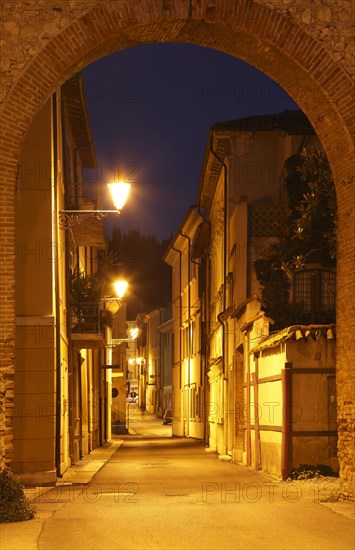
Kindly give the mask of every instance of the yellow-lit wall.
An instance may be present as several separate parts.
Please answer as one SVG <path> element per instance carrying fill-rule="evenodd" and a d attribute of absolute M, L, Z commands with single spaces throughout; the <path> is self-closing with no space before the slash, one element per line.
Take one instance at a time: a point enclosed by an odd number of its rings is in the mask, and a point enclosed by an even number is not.
<path fill-rule="evenodd" d="M 66 185 L 65 176 L 80 186 L 82 165 L 79 156 L 77 160 L 78 179 L 74 180 L 73 167 L 74 150 L 76 146 L 67 118 L 64 130 L 61 97 L 59 89 L 56 93 L 56 102 L 48 101 L 38 114 L 24 142 L 21 158 L 16 208 L 16 362 L 14 436 L 14 456 L 13 469 L 28 483 L 55 483 L 57 474 L 62 475 L 73 461 L 77 460 L 99 443 L 98 376 L 95 371 L 100 360 L 97 350 L 73 350 L 69 358 L 69 345 L 67 269 L 67 254 L 78 263 L 81 270 L 88 273 L 97 266 L 96 252 L 90 246 L 77 249 L 68 232 L 59 227 L 58 212 L 65 209 L 64 193 Z M 65 147 L 70 152 L 69 175 L 62 149 L 64 133 Z"/>
<path fill-rule="evenodd" d="M 204 376 L 201 369 L 200 330 L 200 299 L 198 293 L 198 266 L 191 258 L 191 247 L 189 252 L 189 239 L 180 234 L 176 239 L 168 261 L 172 265 L 173 281 L 172 328 L 174 337 L 173 356 L 173 387 L 172 404 L 173 418 L 172 429 L 173 435 L 184 436 L 203 439 L 205 434 L 204 387 Z M 196 230 L 202 219 L 194 210 L 186 220 L 182 233 L 190 238 L 191 244 Z"/>
<path fill-rule="evenodd" d="M 28 483 L 54 483 L 56 479 L 56 446 L 60 452 L 58 468 L 62 473 L 69 465 L 68 406 L 68 346 L 66 321 L 65 240 L 57 226 L 57 210 L 63 206 L 63 189 L 60 166 L 61 151 L 58 147 L 58 163 L 55 167 L 52 162 L 52 131 L 51 102 L 47 102 L 37 116 L 24 142 L 21 159 L 21 175 L 16 208 L 16 310 L 17 318 L 15 400 L 14 456 L 13 469 Z M 56 400 L 58 359 L 56 350 L 59 345 L 60 351 L 61 387 L 60 412 L 60 441 L 56 442 Z M 61 136 L 61 120 L 58 112 L 57 121 L 57 135 Z M 60 319 L 60 335 L 58 340 L 55 319 Z M 53 177 L 58 167 L 58 178 Z"/>
<path fill-rule="evenodd" d="M 314 341 L 311 337 L 306 340 L 289 341 L 258 353 L 258 360 L 255 354 L 251 356 L 250 372 L 258 373 L 258 401 L 257 413 L 255 407 L 256 399 L 253 386 L 251 386 L 248 401 L 252 428 L 251 433 L 251 446 L 252 464 L 255 465 L 256 453 L 256 445 L 260 445 L 261 461 L 260 468 L 280 477 L 281 469 L 282 428 L 288 406 L 291 410 L 293 435 L 290 442 L 290 468 L 297 468 L 302 464 L 325 464 L 337 471 L 336 443 L 337 437 L 335 379 L 335 342 L 326 340 L 322 337 Z M 291 363 L 292 385 L 292 396 L 290 404 L 283 401 L 282 380 L 262 382 L 264 378 L 281 376 L 281 370 L 285 368 L 285 363 Z M 254 427 L 256 419 L 258 413 L 260 444 L 255 437 Z M 329 430 L 335 435 L 317 434 Z M 322 369 L 329 369 L 325 373 Z M 335 390 L 331 395 L 331 388 Z M 296 371 L 303 368 L 302 372 Z M 334 380 L 333 385 L 330 379 Z"/>
<path fill-rule="evenodd" d="M 56 479 L 55 464 L 55 371 L 56 367 L 53 289 L 54 281 L 53 270 L 52 219 L 51 152 L 51 103 L 47 103 L 34 120 L 30 131 L 25 140 L 21 156 L 19 185 L 16 201 L 16 345 L 15 398 L 14 423 L 14 457 L 12 468 L 17 473 L 21 473 L 24 481 L 34 481 L 52 482 Z"/>

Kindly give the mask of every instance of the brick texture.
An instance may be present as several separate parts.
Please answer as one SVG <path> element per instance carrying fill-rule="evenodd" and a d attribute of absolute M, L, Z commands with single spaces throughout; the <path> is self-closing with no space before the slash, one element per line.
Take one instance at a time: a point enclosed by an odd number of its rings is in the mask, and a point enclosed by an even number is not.
<path fill-rule="evenodd" d="M 22 141 L 35 114 L 54 89 L 74 73 L 95 60 L 114 51 L 142 43 L 171 41 L 192 43 L 213 48 L 241 58 L 270 76 L 289 93 L 310 119 L 322 143 L 331 164 L 337 190 L 339 229 L 338 236 L 337 319 L 338 331 L 337 356 L 337 380 L 339 411 L 339 454 L 343 495 L 354 498 L 354 449 L 352 444 L 354 409 L 354 295 L 354 181 L 355 177 L 354 142 L 355 69 L 354 43 L 351 23 L 354 19 L 352 0 L 324 0 L 320 3 L 308 0 L 73 0 L 2 1 L 0 9 L 2 42 L 0 99 L 1 106 L 0 255 L 0 336 L 1 344 L 0 405 L 3 412 L 0 421 L 0 443 L 3 450 L 2 461 L 10 462 L 12 445 L 11 414 L 13 401 L 14 345 L 14 196 L 18 160 Z"/>

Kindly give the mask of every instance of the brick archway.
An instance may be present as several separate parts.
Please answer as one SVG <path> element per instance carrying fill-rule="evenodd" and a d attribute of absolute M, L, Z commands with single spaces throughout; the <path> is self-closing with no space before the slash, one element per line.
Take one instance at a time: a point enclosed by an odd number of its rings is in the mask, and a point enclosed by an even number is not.
<path fill-rule="evenodd" d="M 354 412 L 352 392 L 354 355 L 350 345 L 354 323 L 354 314 L 351 306 L 355 292 L 352 270 L 355 240 L 353 231 L 354 217 L 353 209 L 354 199 L 353 185 L 355 164 L 352 129 L 355 99 L 355 86 L 341 59 L 336 61 L 334 45 L 326 36 L 320 41 L 305 27 L 301 10 L 292 17 L 285 10 L 282 0 L 269 2 L 224 0 L 139 0 L 133 3 L 129 0 L 73 2 L 69 12 L 67 0 L 33 3 L 33 10 L 27 17 L 5 19 L 4 27 L 11 30 L 18 26 L 19 31 L 34 36 L 31 48 L 23 52 L 20 40 L 11 53 L 9 65 L 9 86 L 5 88 L 1 116 L 1 169 L 0 198 L 1 260 L 0 264 L 1 342 L 2 375 L 0 379 L 0 399 L 8 409 L 8 417 L 1 433 L 9 456 L 11 452 L 11 404 L 13 392 L 14 353 L 14 194 L 17 166 L 22 141 L 35 114 L 56 87 L 84 66 L 109 53 L 138 44 L 156 42 L 186 42 L 212 48 L 243 59 L 268 75 L 281 85 L 306 113 L 318 134 L 332 167 L 337 191 L 339 225 L 337 318 L 338 322 L 337 377 L 339 408 L 339 454 L 344 494 L 353 494 L 353 451 L 351 445 L 351 417 Z M 43 11 L 41 17 L 35 17 L 38 4 Z M 304 0 L 295 0 L 294 6 L 305 6 Z"/>

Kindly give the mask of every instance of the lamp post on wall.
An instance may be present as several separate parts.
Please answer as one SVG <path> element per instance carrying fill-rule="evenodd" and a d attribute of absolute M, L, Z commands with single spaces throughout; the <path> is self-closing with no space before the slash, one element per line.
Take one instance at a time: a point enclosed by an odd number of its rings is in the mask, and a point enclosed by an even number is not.
<path fill-rule="evenodd" d="M 75 225 L 77 225 L 89 218 L 95 218 L 100 220 L 110 214 L 119 214 L 125 204 L 131 187 L 129 183 L 121 182 L 107 183 L 112 197 L 112 201 L 116 209 L 108 210 L 59 210 L 59 227 L 62 229 L 67 229 Z"/>

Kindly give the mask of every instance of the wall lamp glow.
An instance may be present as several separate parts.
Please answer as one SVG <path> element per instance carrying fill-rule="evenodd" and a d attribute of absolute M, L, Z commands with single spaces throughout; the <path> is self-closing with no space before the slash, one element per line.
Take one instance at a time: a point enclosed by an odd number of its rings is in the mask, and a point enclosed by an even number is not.
<path fill-rule="evenodd" d="M 120 280 L 113 283 L 115 290 L 116 296 L 112 297 L 102 298 L 101 301 L 105 303 L 105 307 L 111 311 L 115 315 L 120 308 L 122 304 L 122 300 L 126 292 L 128 286 L 128 282 Z"/>
<path fill-rule="evenodd" d="M 100 220 L 110 214 L 119 214 L 125 204 L 131 187 L 129 183 L 121 182 L 116 182 L 107 184 L 111 194 L 113 203 L 117 210 L 59 210 L 59 227 L 62 229 L 67 229 L 75 225 L 77 225 L 89 218 L 95 218 Z"/>
<path fill-rule="evenodd" d="M 128 286 L 128 282 L 123 280 L 119 280 L 115 282 L 114 281 L 113 285 L 115 289 L 116 294 L 118 297 L 118 298 L 122 299 L 126 292 Z"/>

